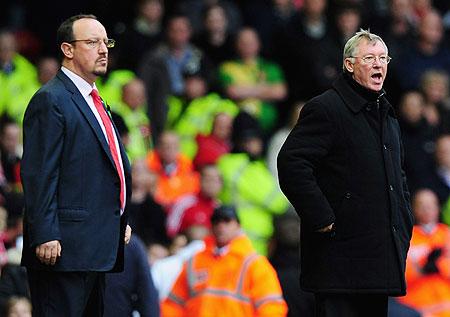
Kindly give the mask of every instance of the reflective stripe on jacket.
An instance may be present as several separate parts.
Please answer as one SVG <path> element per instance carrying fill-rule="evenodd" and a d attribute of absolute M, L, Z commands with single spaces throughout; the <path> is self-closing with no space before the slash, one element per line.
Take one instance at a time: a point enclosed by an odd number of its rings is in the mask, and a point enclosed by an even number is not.
<path fill-rule="evenodd" d="M 231 242 L 226 253 L 221 255 L 215 254 L 215 246 L 211 239 L 206 240 L 207 248 L 186 262 L 181 273 L 168 297 L 162 304 L 162 317 L 229 317 L 252 316 L 277 317 L 286 316 L 287 307 L 282 297 L 281 289 L 275 271 L 266 258 L 257 254 L 252 246 L 250 241 L 245 235 L 241 235 Z"/>

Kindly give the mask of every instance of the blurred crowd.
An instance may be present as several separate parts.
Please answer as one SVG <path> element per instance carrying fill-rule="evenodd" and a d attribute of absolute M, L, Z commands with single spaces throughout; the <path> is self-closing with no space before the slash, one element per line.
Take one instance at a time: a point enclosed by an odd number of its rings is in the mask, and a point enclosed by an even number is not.
<path fill-rule="evenodd" d="M 267 257 L 276 271 L 289 309 L 288 316 L 313 316 L 312 296 L 300 290 L 298 283 L 299 269 L 300 221 L 279 189 L 277 179 L 276 156 L 289 131 L 295 124 L 304 102 L 327 89 L 342 70 L 342 52 L 344 43 L 362 27 L 383 37 L 392 58 L 385 86 L 388 98 L 395 107 L 402 131 L 405 165 L 416 220 L 407 265 L 408 296 L 391 302 L 391 316 L 450 317 L 450 2 L 446 0 L 190 0 L 134 0 L 135 11 L 103 1 L 80 1 L 72 5 L 53 4 L 55 9 L 48 10 L 47 2 L 5 1 L 0 6 L 0 223 L 0 304 L 5 316 L 24 316 L 31 311 L 23 269 L 19 266 L 21 245 L 23 201 L 20 178 L 21 143 L 21 123 L 28 101 L 37 89 L 53 77 L 59 69 L 59 54 L 53 38 L 60 21 L 79 12 L 93 13 L 106 23 L 108 35 L 116 41 L 115 48 L 109 50 L 109 73 L 96 83 L 101 96 L 109 105 L 132 164 L 133 192 L 128 211 L 134 236 L 129 252 L 128 270 L 108 283 L 128 284 L 123 300 L 107 296 L 107 313 L 117 317 L 117 312 L 138 311 L 141 316 L 157 316 L 159 312 L 148 304 L 162 302 L 172 288 L 184 262 L 205 247 L 203 241 L 211 232 L 211 214 L 220 204 L 235 205 L 241 226 L 258 253 Z M 25 315 L 13 315 L 18 310 Z"/>

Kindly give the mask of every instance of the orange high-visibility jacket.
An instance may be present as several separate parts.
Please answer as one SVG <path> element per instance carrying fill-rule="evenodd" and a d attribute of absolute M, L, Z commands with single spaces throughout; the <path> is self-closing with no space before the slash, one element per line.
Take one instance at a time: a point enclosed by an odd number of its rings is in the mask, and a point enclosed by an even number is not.
<path fill-rule="evenodd" d="M 421 312 L 423 316 L 432 317 L 450 317 L 450 228 L 444 224 L 439 224 L 430 232 L 425 232 L 421 226 L 414 226 L 410 248 L 408 253 L 406 270 L 407 292 L 407 296 L 398 299 L 403 303 L 415 308 Z M 423 275 L 422 269 L 427 262 L 429 253 L 436 248 L 443 248 L 443 252 L 436 262 L 439 273 Z"/>
<path fill-rule="evenodd" d="M 265 257 L 257 254 L 250 241 L 245 235 L 240 235 L 229 244 L 228 249 L 224 254 L 220 255 L 215 254 L 215 247 L 213 238 L 206 239 L 206 249 L 187 261 L 171 292 L 161 306 L 162 317 L 279 317 L 287 315 L 287 305 L 283 299 L 280 285 L 275 271 L 271 265 Z"/>
<path fill-rule="evenodd" d="M 186 194 L 194 194 L 198 192 L 200 188 L 199 174 L 193 170 L 192 162 L 189 158 L 182 154 L 177 155 L 176 169 L 172 175 L 166 175 L 160 157 L 156 151 L 150 151 L 147 156 L 147 165 L 151 171 L 157 174 L 158 178 L 155 195 L 155 200 L 159 203 L 165 206 L 174 203 L 176 199 Z"/>

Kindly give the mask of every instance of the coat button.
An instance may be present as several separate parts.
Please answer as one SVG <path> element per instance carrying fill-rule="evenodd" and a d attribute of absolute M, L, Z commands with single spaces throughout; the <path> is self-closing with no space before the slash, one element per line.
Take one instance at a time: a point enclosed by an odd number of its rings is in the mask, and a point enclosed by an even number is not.
<path fill-rule="evenodd" d="M 394 232 L 398 231 L 396 230 L 398 229 L 394 226 L 392 226 L 393 233 Z"/>
<path fill-rule="evenodd" d="M 352 193 L 348 192 L 346 193 L 345 194 L 345 198 L 347 199 L 351 198 L 351 194 Z"/>
<path fill-rule="evenodd" d="M 394 191 L 392 190 L 394 189 L 392 185 L 389 185 L 389 186 L 390 191 Z"/>
<path fill-rule="evenodd" d="M 384 150 L 387 150 L 387 146 L 384 144 L 383 146 Z"/>

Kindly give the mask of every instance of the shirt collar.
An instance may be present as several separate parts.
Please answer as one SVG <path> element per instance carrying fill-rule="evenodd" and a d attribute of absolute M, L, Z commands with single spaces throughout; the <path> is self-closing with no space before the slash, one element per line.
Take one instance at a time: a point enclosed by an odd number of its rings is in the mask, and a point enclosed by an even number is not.
<path fill-rule="evenodd" d="M 61 69 L 72 81 L 78 89 L 84 98 L 86 98 L 90 95 L 92 90 L 97 88 L 95 84 L 95 82 L 92 86 L 86 81 L 81 77 L 72 71 L 67 68 L 63 66 L 62 65 Z"/>

